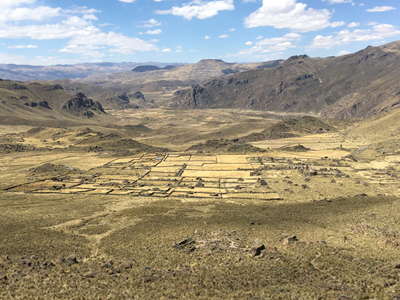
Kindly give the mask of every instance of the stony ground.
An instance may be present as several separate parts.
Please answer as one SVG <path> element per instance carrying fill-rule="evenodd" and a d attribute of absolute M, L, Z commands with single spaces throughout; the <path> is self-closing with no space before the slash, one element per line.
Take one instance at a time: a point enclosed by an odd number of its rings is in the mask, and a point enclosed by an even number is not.
<path fill-rule="evenodd" d="M 389 141 L 375 137 L 367 139 L 363 136 L 371 131 L 369 126 L 338 132 L 295 137 L 281 140 L 253 142 L 255 146 L 263 148 L 265 152 L 233 154 L 183 151 L 197 143 L 227 135 L 232 137 L 249 134 L 264 116 L 238 115 L 232 111 L 214 121 L 206 113 L 188 115 L 191 125 L 181 131 L 177 127 L 183 112 L 165 112 L 167 117 L 157 121 L 157 112 L 148 111 L 144 117 L 123 113 L 119 126 L 130 124 L 129 118 L 139 118 L 154 131 L 135 132 L 140 141 L 180 151 L 165 153 L 135 153 L 128 146 L 123 154 L 115 150 L 102 150 L 91 144 L 92 139 L 102 143 L 132 137 L 119 128 L 31 129 L 30 133 L 19 133 L 6 128 L 0 139 L 4 146 L 0 158 L 0 299 L 343 299 L 400 299 L 400 210 L 399 189 L 400 155 L 394 132 L 378 124 L 393 124 L 392 119 L 377 119 L 375 128 L 384 128 Z M 173 132 L 175 144 L 170 144 L 169 132 Z M 250 117 L 258 119 L 245 124 L 243 120 Z"/>
<path fill-rule="evenodd" d="M 70 195 L 48 196 L 1 194 L 1 228 L 0 299 L 147 299 L 340 299 L 395 299 L 400 291 L 399 224 L 400 203 L 398 199 L 387 197 L 375 198 L 363 197 L 293 204 L 255 201 L 239 201 L 227 203 L 221 201 L 132 199 L 127 197 L 100 196 L 74 197 Z M 100 223 L 103 218 L 108 218 L 107 224 Z M 133 222 L 123 225 L 120 220 Z"/>

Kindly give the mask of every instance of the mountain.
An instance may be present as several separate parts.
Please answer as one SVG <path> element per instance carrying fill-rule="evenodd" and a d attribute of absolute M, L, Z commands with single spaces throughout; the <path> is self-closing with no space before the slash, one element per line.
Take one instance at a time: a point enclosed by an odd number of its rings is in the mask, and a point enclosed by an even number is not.
<path fill-rule="evenodd" d="M 59 85 L 36 83 L 38 82 L 28 83 L 6 80 L 0 80 L 0 124 L 5 125 L 13 125 L 18 124 L 22 125 L 45 126 L 64 126 L 76 124 L 90 124 L 110 121 L 112 117 L 108 116 L 100 103 L 88 98 L 83 93 L 78 93 L 74 95 L 66 91 Z"/>
<path fill-rule="evenodd" d="M 215 59 L 206 59 L 194 64 L 187 64 L 173 67 L 169 66 L 162 68 L 151 65 L 139 67 L 130 71 L 110 74 L 90 76 L 83 79 L 78 80 L 79 82 L 95 86 L 99 86 L 121 93 L 133 93 L 137 91 L 145 92 L 149 93 L 158 92 L 172 93 L 179 89 L 189 87 L 192 85 L 201 83 L 211 79 L 254 69 L 259 68 L 270 68 L 282 64 L 281 60 L 259 63 L 227 63 L 221 60 Z"/>
<path fill-rule="evenodd" d="M 295 112 L 320 115 L 324 117 L 335 118 L 368 117 L 400 107 L 400 83 L 398 79 L 400 75 L 400 42 L 395 42 L 379 47 L 369 47 L 356 53 L 338 57 L 322 58 L 311 58 L 306 55 L 293 56 L 277 67 L 266 69 L 256 69 L 227 76 L 222 79 L 211 80 L 201 85 L 196 85 L 187 90 L 175 94 L 173 107 L 197 109 L 210 108 L 248 108 L 259 110 L 282 112 Z"/>
<path fill-rule="evenodd" d="M 103 62 L 99 63 L 84 63 L 72 65 L 35 66 L 30 65 L 0 64 L 0 78 L 20 81 L 37 80 L 53 80 L 66 78 L 71 79 L 83 78 L 95 75 L 129 71 L 138 66 L 150 64 L 161 68 L 172 65 L 176 63 L 169 64 L 154 62 L 137 63 L 133 62 L 114 63 L 108 62 Z"/>

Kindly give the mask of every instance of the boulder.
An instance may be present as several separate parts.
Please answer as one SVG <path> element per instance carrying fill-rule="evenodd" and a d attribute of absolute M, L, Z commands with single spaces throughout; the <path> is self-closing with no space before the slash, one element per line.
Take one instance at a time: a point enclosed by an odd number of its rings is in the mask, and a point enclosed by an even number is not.
<path fill-rule="evenodd" d="M 260 239 L 255 239 L 252 246 L 251 251 L 252 256 L 259 256 L 265 248 L 265 247 L 261 241 Z"/>

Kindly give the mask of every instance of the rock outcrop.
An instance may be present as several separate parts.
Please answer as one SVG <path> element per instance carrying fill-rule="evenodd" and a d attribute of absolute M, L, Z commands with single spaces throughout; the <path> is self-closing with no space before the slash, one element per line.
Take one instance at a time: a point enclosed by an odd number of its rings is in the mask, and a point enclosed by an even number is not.
<path fill-rule="evenodd" d="M 68 109 L 69 110 L 74 113 L 79 115 L 81 111 L 83 115 L 87 117 L 93 117 L 94 115 L 94 111 L 98 112 L 105 113 L 105 112 L 101 104 L 97 101 L 93 101 L 93 100 L 88 98 L 82 93 L 78 93 L 75 97 L 69 100 L 64 104 L 62 108 L 66 110 Z"/>

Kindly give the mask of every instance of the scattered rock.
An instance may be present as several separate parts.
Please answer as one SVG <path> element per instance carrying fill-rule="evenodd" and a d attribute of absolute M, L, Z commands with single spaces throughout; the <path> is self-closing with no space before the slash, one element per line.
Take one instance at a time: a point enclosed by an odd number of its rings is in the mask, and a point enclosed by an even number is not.
<path fill-rule="evenodd" d="M 131 261 L 126 261 L 122 263 L 117 267 L 120 269 L 131 269 L 133 265 Z"/>
<path fill-rule="evenodd" d="M 297 238 L 295 235 L 289 235 L 283 234 L 281 237 L 280 241 L 282 244 L 283 245 L 288 245 L 293 243 L 299 240 Z"/>
<path fill-rule="evenodd" d="M 359 194 L 355 195 L 355 197 L 367 197 L 368 195 L 364 193 Z"/>
<path fill-rule="evenodd" d="M 257 239 L 253 241 L 253 244 L 251 249 L 251 253 L 253 257 L 255 256 L 259 256 L 261 253 L 265 248 L 265 247 L 262 243 L 260 239 Z"/>
<path fill-rule="evenodd" d="M 68 263 L 71 264 L 76 264 L 78 263 L 77 259 L 75 255 L 71 255 L 69 256 L 64 260 Z"/>
<path fill-rule="evenodd" d="M 108 262 L 104 264 L 103 264 L 101 268 L 109 269 L 113 269 L 114 268 L 113 263 L 114 262 L 110 261 Z"/>
<path fill-rule="evenodd" d="M 184 247 L 195 243 L 191 237 L 187 237 L 189 238 L 186 238 L 178 242 L 173 245 L 173 248 L 178 249 L 183 249 Z"/>

